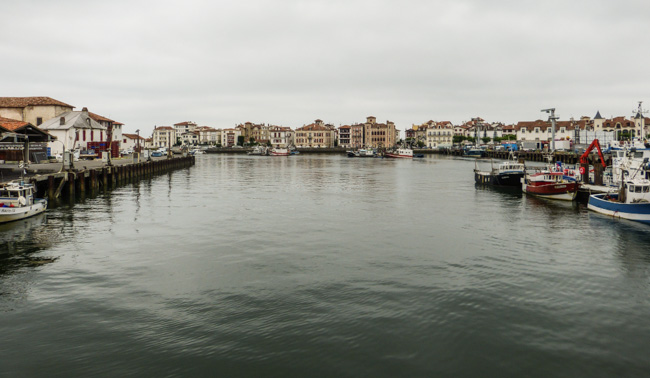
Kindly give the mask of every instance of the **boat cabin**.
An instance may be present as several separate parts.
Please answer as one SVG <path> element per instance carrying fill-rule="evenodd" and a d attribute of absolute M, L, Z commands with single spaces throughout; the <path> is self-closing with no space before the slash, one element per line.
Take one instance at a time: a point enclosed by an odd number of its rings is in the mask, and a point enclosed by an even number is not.
<path fill-rule="evenodd" d="M 33 205 L 34 201 L 33 187 L 30 183 L 29 185 L 14 183 L 10 183 L 0 188 L 0 207 L 12 207 L 29 206 Z"/>

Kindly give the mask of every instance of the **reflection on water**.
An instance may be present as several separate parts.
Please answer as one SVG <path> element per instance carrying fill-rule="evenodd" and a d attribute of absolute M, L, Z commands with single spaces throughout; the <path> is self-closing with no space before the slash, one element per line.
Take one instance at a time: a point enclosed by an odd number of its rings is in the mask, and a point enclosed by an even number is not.
<path fill-rule="evenodd" d="M 473 161 L 432 156 L 415 161 L 299 155 L 286 158 L 202 154 L 191 169 L 172 172 L 52 209 L 44 217 L 0 229 L 0 244 L 9 253 L 0 256 L 0 347 L 4 352 L 0 376 L 47 376 L 53 360 L 61 376 L 114 375 L 207 375 L 217 371 L 227 376 L 540 376 L 641 376 L 650 369 L 644 342 L 650 335 L 647 319 L 650 261 L 646 227 L 588 213 L 583 205 L 542 200 L 513 191 L 474 186 Z M 17 259 L 54 259 L 51 264 L 31 265 L 16 263 Z"/>

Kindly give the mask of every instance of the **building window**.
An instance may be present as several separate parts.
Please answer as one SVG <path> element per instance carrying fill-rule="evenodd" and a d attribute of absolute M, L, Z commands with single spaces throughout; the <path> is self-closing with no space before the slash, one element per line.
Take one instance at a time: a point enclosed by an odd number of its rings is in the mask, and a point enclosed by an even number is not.
<path fill-rule="evenodd" d="M 43 122 L 43 118 L 41 117 L 37 117 L 36 121 L 37 125 L 37 126 L 42 124 Z"/>

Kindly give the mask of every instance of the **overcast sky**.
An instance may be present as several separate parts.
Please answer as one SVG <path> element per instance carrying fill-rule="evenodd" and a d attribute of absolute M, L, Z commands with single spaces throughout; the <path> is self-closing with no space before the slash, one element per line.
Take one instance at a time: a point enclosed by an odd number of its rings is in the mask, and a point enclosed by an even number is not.
<path fill-rule="evenodd" d="M 650 55 L 647 40 L 650 33 L 650 2 L 625 0 L 555 1 L 499 0 L 407 1 L 370 0 L 180 1 L 80 1 L 23 0 L 3 2 L 0 26 L 1 72 L 0 96 L 47 96 L 125 123 L 125 133 L 141 129 L 140 135 L 150 134 L 153 127 L 187 121 L 223 129 L 247 121 L 287 126 L 295 129 L 318 118 L 337 126 L 364 121 L 366 116 L 376 116 L 379 122 L 393 121 L 401 131 L 431 119 L 458 123 L 479 116 L 489 121 L 513 122 L 548 118 L 539 110 L 554 106 L 562 120 L 585 115 L 593 117 L 598 109 L 605 116 L 630 116 L 638 101 L 645 101 L 650 109 Z"/>

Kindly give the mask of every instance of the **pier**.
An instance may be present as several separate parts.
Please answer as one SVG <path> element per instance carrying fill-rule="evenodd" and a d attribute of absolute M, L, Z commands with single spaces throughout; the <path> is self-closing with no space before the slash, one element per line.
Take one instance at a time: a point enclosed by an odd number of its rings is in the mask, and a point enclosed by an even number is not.
<path fill-rule="evenodd" d="M 35 174 L 26 176 L 24 180 L 35 185 L 38 197 L 46 197 L 51 200 L 56 200 L 62 198 L 73 200 L 78 196 L 83 196 L 88 192 L 92 192 L 102 189 L 107 189 L 126 184 L 143 178 L 150 177 L 175 170 L 189 167 L 195 164 L 194 156 L 164 158 L 141 162 L 121 162 L 109 166 L 100 162 L 95 168 L 93 162 L 74 162 L 78 166 L 82 166 L 84 168 L 58 172 L 41 172 L 38 168 Z"/>

